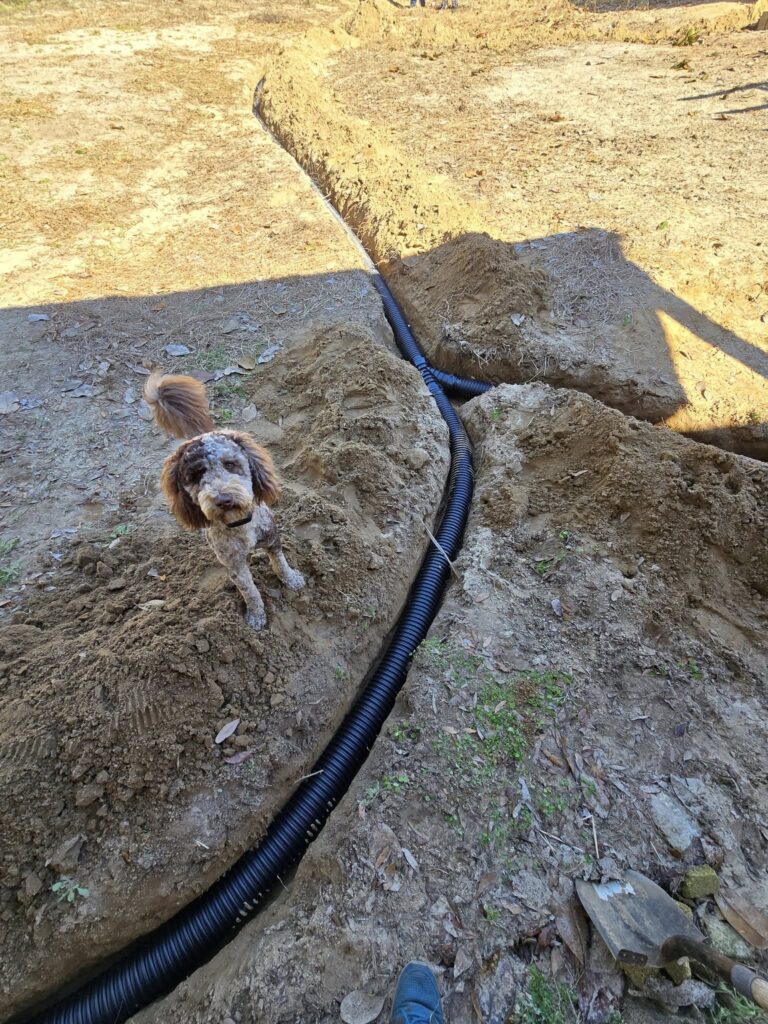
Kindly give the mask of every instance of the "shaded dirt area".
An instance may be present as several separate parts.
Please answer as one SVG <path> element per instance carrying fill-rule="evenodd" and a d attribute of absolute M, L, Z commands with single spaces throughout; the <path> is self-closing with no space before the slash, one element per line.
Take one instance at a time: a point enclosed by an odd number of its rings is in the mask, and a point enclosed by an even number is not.
<path fill-rule="evenodd" d="M 417 373 L 370 339 L 336 327 L 289 347 L 252 385 L 261 414 L 250 430 L 273 451 L 287 478 L 279 513 L 289 559 L 310 581 L 299 596 L 282 592 L 264 559 L 254 559 L 257 583 L 268 602 L 269 631 L 258 635 L 245 626 L 238 596 L 199 535 L 181 536 L 162 511 L 110 543 L 101 537 L 67 547 L 54 582 L 30 597 L 2 633 L 2 790 L 8 816 L 3 835 L 5 948 L 3 985 L 12 1001 L 40 988 L 42 968 L 53 946 L 61 948 L 55 968 L 46 968 L 46 984 L 53 985 L 157 922 L 202 889 L 259 836 L 295 782 L 307 772 L 340 719 L 405 597 L 413 565 L 418 562 L 441 495 L 447 463 L 444 430 Z M 77 907 L 59 903 L 49 889 L 62 874 L 90 890 Z M 240 718 L 237 736 L 217 747 L 212 740 L 223 724 Z M 222 759 L 246 750 L 253 756 L 243 765 L 229 766 Z"/>
<path fill-rule="evenodd" d="M 468 375 L 515 382 L 537 379 L 582 390 L 624 411 L 760 458 L 765 458 L 768 385 L 766 262 L 757 211 L 764 207 L 765 171 L 751 157 L 755 131 L 765 121 L 764 41 L 760 32 L 715 33 L 718 5 L 671 9 L 664 14 L 676 19 L 659 39 L 624 16 L 587 15 L 569 7 L 511 7 L 491 23 L 475 7 L 455 13 L 399 11 L 376 0 L 368 0 L 335 36 L 315 34 L 277 57 L 267 75 L 262 109 L 273 130 L 321 183 L 370 248 L 414 322 L 429 354 Z M 732 8 L 742 30 L 759 11 L 740 5 Z"/>
<path fill-rule="evenodd" d="M 500 388 L 464 407 L 479 466 L 475 507 L 454 582 L 387 730 L 345 801 L 302 863 L 293 886 L 274 908 L 165 1002 L 139 1016 L 142 1021 L 337 1021 L 339 1000 L 354 988 L 390 996 L 400 964 L 417 955 L 438 966 L 447 1015 L 452 1023 L 521 1020 L 533 966 L 563 983 L 562 1019 L 608 1020 L 627 988 L 638 990 L 601 957 L 600 942 L 581 942 L 573 907 L 572 879 L 585 876 L 612 878 L 627 865 L 649 872 L 675 890 L 689 864 L 710 863 L 726 886 L 768 908 L 765 870 L 768 828 L 763 751 L 766 741 L 766 470 L 760 465 L 634 421 L 583 396 L 535 385 Z M 721 943 L 723 926 L 710 900 L 700 900 L 696 912 Z M 624 1019 L 635 1020 L 645 1004 L 628 996 Z M 728 939 L 741 955 L 760 958 L 731 932 Z M 657 1019 L 676 1019 L 668 1007 Z"/>

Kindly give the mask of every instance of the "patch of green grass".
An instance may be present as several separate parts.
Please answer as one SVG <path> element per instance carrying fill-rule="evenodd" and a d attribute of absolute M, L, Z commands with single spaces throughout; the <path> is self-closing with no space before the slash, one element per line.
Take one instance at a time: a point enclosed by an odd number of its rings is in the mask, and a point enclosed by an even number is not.
<path fill-rule="evenodd" d="M 547 979 L 533 964 L 528 972 L 528 984 L 526 990 L 518 999 L 512 1019 L 517 1024 L 571 1024 L 579 1019 L 575 993 L 567 986 L 559 982 Z"/>
<path fill-rule="evenodd" d="M 381 784 L 377 782 L 367 789 L 361 802 L 366 807 L 370 807 L 380 795 L 381 791 Z"/>
<path fill-rule="evenodd" d="M 14 563 L 10 563 L 0 565 L 0 587 L 14 581 L 21 575 L 21 569 L 19 565 Z M 6 537 L 8 538 L 0 538 L 0 562 L 7 562 L 8 557 L 19 544 L 19 538 Z"/>
<path fill-rule="evenodd" d="M 0 538 L 0 558 L 5 558 L 19 545 L 19 538 Z"/>
<path fill-rule="evenodd" d="M 129 526 L 125 524 L 118 524 L 112 531 L 110 535 L 110 540 L 114 540 L 120 537 L 124 536 L 129 533 Z"/>
<path fill-rule="evenodd" d="M 570 556 L 580 554 L 582 549 L 576 546 L 574 538 L 570 531 L 563 529 L 558 532 L 558 548 L 554 554 L 538 561 L 534 565 L 534 571 L 544 579 L 553 572 Z"/>
<path fill-rule="evenodd" d="M 668 220 L 664 220 L 657 225 L 656 230 L 663 231 L 668 230 L 670 226 L 670 222 Z"/>
<path fill-rule="evenodd" d="M 229 359 L 225 348 L 221 345 L 217 345 L 199 352 L 198 357 L 198 363 L 205 371 L 212 372 L 219 369 L 224 369 L 229 363 Z"/>
<path fill-rule="evenodd" d="M 567 799 L 562 793 L 558 793 L 550 787 L 545 787 L 539 796 L 537 796 L 537 806 L 539 810 L 544 817 L 549 817 L 557 813 L 563 813 L 568 809 L 569 803 Z"/>
<path fill-rule="evenodd" d="M 712 1014 L 712 1019 L 718 1024 L 743 1024 L 748 1021 L 761 1020 L 766 1020 L 766 1015 L 759 1007 L 740 994 L 725 986 L 721 986 L 717 992 L 718 1002 Z"/>
<path fill-rule="evenodd" d="M 410 779 L 407 773 L 403 772 L 396 775 L 384 775 L 381 783 L 381 787 L 384 792 L 399 794 L 409 783 Z"/>
<path fill-rule="evenodd" d="M 692 46 L 699 40 L 699 33 L 693 26 L 689 26 L 685 31 L 680 34 L 677 38 L 672 41 L 672 45 L 677 46 Z"/>
<path fill-rule="evenodd" d="M 703 677 L 703 673 L 701 668 L 693 658 L 688 657 L 677 663 L 678 667 L 688 674 L 692 680 L 701 680 Z"/>
<path fill-rule="evenodd" d="M 69 877 L 64 876 L 58 882 L 51 884 L 51 891 L 56 894 L 59 902 L 66 902 L 72 905 L 78 897 L 84 899 L 89 896 L 90 890 Z"/>
<path fill-rule="evenodd" d="M 420 730 L 407 722 L 398 723 L 393 727 L 391 735 L 395 741 L 401 743 L 409 741 L 414 742 L 418 740 L 420 736 Z"/>
<path fill-rule="evenodd" d="M 344 680 L 347 674 L 343 667 L 337 665 L 334 671 L 334 675 L 337 680 Z"/>
<path fill-rule="evenodd" d="M 501 419 L 501 411 L 499 408 L 495 408 L 490 412 L 490 417 L 492 421 L 497 422 Z"/>
<path fill-rule="evenodd" d="M 479 670 L 485 666 L 485 659 L 459 644 L 449 641 L 445 642 L 438 637 L 425 639 L 419 646 L 416 653 L 417 664 L 425 665 L 441 671 L 446 681 L 464 688 L 469 681 L 475 678 Z"/>
<path fill-rule="evenodd" d="M 212 384 L 212 392 L 217 399 L 231 398 L 235 397 L 244 398 L 247 394 L 243 385 L 237 381 L 233 381 L 227 378 L 224 378 Z"/>
<path fill-rule="evenodd" d="M 216 418 L 219 422 L 224 423 L 231 422 L 234 418 L 234 411 L 228 408 L 223 408 L 216 413 Z"/>

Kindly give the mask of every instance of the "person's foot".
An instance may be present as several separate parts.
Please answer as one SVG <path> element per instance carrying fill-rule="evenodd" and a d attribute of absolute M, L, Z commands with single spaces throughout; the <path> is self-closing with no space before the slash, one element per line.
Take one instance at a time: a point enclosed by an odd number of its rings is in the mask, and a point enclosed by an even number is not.
<path fill-rule="evenodd" d="M 390 1024 L 445 1024 L 438 989 L 433 973 L 427 964 L 417 961 L 412 961 L 404 967 L 398 980 L 391 1011 Z"/>

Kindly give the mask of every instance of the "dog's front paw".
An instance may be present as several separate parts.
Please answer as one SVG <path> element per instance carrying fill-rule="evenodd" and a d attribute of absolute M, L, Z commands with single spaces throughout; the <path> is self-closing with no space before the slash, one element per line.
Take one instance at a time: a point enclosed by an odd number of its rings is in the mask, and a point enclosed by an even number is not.
<path fill-rule="evenodd" d="M 254 630 L 260 630 L 266 627 L 267 623 L 267 618 L 266 613 L 262 608 L 260 611 L 248 610 L 244 616 L 246 624 Z"/>
<path fill-rule="evenodd" d="M 290 570 L 290 572 L 286 574 L 283 580 L 284 585 L 290 590 L 295 591 L 301 590 L 305 585 L 305 580 L 302 574 L 295 570 Z"/>

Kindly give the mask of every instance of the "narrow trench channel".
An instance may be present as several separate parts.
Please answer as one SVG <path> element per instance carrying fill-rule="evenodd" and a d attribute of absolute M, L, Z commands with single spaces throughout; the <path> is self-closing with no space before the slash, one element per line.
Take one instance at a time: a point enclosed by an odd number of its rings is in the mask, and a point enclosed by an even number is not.
<path fill-rule="evenodd" d="M 490 389 L 490 383 L 462 378 L 431 367 L 387 286 L 361 243 L 308 174 L 312 186 L 362 257 L 380 298 L 401 353 L 420 373 L 448 427 L 450 439 L 451 467 L 443 499 L 440 523 L 410 589 L 405 605 L 364 688 L 308 776 L 298 787 L 270 825 L 261 843 L 244 854 L 212 887 L 158 929 L 135 943 L 109 966 L 79 988 L 79 978 L 35 1013 L 13 1017 L 9 1024 L 119 1024 L 171 990 L 208 960 L 236 935 L 241 926 L 266 906 L 274 889 L 290 876 L 365 762 L 407 676 L 412 658 L 439 610 L 450 575 L 450 565 L 460 550 L 473 495 L 474 477 L 471 446 L 464 427 L 446 392 L 460 398 L 472 398 Z M 253 113 L 276 144 L 285 148 L 259 116 L 261 81 L 254 92 Z"/>

